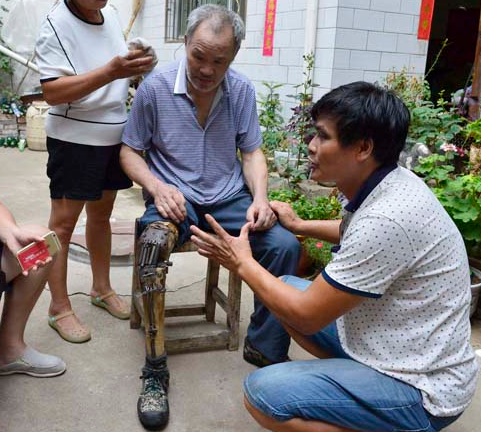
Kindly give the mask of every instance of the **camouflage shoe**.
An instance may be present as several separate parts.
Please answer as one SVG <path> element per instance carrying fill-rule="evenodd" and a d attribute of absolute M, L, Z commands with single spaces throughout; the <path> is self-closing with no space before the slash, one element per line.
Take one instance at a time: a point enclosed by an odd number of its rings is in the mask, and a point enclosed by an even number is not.
<path fill-rule="evenodd" d="M 162 429 L 167 425 L 169 418 L 168 392 L 169 378 L 169 374 L 166 363 L 164 358 L 163 364 L 160 366 L 153 367 L 148 360 L 142 370 L 142 376 L 140 377 L 143 381 L 142 390 L 139 397 L 137 405 L 137 409 L 139 420 L 146 429 L 153 430 L 158 430 Z"/>

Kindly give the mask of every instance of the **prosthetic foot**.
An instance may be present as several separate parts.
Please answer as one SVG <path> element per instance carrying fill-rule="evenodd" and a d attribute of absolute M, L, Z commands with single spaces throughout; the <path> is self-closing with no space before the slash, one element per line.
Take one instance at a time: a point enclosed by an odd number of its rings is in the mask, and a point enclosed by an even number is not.
<path fill-rule="evenodd" d="M 164 323 L 165 283 L 167 270 L 171 264 L 168 260 L 171 252 L 175 245 L 178 233 L 175 225 L 165 222 L 153 222 L 143 231 L 139 238 L 137 254 L 138 258 L 137 262 L 139 279 L 144 309 L 144 318 L 147 356 L 145 365 L 142 370 L 142 390 L 137 403 L 137 408 L 139 419 L 145 428 L 152 430 L 161 430 L 167 425 L 169 418 L 168 390 L 169 380 L 169 374 L 164 344 Z"/>
<path fill-rule="evenodd" d="M 139 420 L 146 429 L 153 430 L 158 430 L 162 429 L 167 425 L 169 418 L 168 390 L 169 382 L 169 373 L 166 362 L 167 358 L 166 354 L 154 358 L 146 357 L 146 363 L 142 370 L 142 374 L 141 378 L 143 381 L 142 390 L 139 397 L 137 405 L 137 409 Z"/>

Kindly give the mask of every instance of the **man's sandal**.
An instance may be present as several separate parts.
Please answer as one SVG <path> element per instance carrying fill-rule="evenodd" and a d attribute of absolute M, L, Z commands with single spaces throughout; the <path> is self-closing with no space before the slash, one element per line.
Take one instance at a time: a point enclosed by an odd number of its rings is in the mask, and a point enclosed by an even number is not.
<path fill-rule="evenodd" d="M 120 319 L 125 320 L 130 317 L 130 306 L 124 304 L 124 307 L 113 306 L 105 302 L 104 300 L 117 294 L 115 290 L 111 290 L 105 294 L 95 297 L 91 297 L 91 303 L 96 306 L 105 309 L 113 316 Z"/>
<path fill-rule="evenodd" d="M 58 324 L 59 321 L 69 316 L 73 316 L 74 312 L 70 309 L 69 311 L 55 315 L 48 315 L 48 323 L 50 327 L 57 331 L 60 336 L 65 340 L 72 343 L 82 343 L 87 341 L 91 339 L 91 334 L 89 329 L 83 326 L 79 326 L 75 329 L 67 331 L 62 329 Z"/>

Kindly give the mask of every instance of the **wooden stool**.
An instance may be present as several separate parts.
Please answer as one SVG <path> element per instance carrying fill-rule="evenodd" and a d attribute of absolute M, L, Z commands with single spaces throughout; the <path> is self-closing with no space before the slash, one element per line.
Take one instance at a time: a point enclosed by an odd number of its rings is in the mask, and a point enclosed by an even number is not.
<path fill-rule="evenodd" d="M 239 327 L 241 292 L 241 285 L 242 281 L 239 276 L 229 271 L 228 289 L 227 296 L 218 286 L 220 265 L 214 259 L 208 259 L 205 289 L 205 303 L 165 307 L 165 318 L 188 316 L 205 316 L 205 322 L 212 323 L 208 329 L 195 329 L 189 334 L 182 334 L 175 337 L 169 334 L 169 328 L 165 328 L 165 346 L 168 353 L 222 349 L 237 350 L 239 346 Z M 141 233 L 139 219 L 135 221 L 134 250 L 134 260 L 132 286 L 132 296 L 130 323 L 130 329 L 136 329 L 140 328 L 143 315 L 143 305 L 137 272 L 136 242 Z M 227 316 L 227 327 L 220 324 L 215 324 L 215 315 L 216 303 L 224 310 Z M 188 242 L 183 245 L 174 249 L 172 253 L 177 253 L 197 251 L 197 246 L 192 242 Z"/>

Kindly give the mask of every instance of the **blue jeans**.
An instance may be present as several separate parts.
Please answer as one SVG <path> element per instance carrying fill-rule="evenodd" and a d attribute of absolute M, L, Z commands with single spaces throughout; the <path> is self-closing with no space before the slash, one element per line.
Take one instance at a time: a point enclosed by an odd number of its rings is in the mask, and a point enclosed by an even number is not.
<path fill-rule="evenodd" d="M 275 276 L 295 274 L 300 254 L 300 246 L 295 236 L 277 223 L 275 226 L 266 231 L 251 233 L 249 237 L 254 258 L 265 268 Z M 248 190 L 244 188 L 232 197 L 228 199 L 212 205 L 202 206 L 186 202 L 187 218 L 178 226 L 179 232 L 178 244 L 182 244 L 189 240 L 191 234 L 189 225 L 195 225 L 204 230 L 211 231 L 210 227 L 204 218 L 207 213 L 213 216 L 226 231 L 235 236 L 239 235 L 241 227 L 246 223 L 246 211 L 252 203 L 252 198 Z M 265 306 L 254 295 L 254 309 L 247 332 L 250 343 L 271 361 L 282 361 L 286 359 L 291 339 L 277 318 L 273 316 Z M 154 204 L 147 203 L 145 212 L 140 221 L 142 229 L 150 223 L 161 220 L 165 220 L 158 212 Z"/>
<path fill-rule="evenodd" d="M 287 362 L 266 367 L 253 372 L 245 379 L 244 386 L 245 394 L 251 405 L 266 415 L 279 421 L 284 421 L 294 418 L 319 421 L 357 430 L 373 432 L 436 432 L 447 426 L 459 417 L 434 417 L 425 410 L 422 404 L 422 393 L 414 387 L 379 372 L 350 358 L 344 351 L 340 343 L 335 322 L 308 338 L 335 358 Z M 311 282 L 288 275 L 283 281 L 305 291 Z"/>

